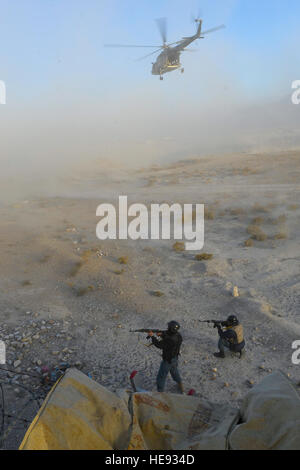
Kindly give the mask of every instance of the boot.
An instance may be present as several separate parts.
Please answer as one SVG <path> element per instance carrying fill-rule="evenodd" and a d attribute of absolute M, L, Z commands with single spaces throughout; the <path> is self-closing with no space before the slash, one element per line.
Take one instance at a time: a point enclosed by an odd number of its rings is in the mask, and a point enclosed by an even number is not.
<path fill-rule="evenodd" d="M 183 384 L 181 381 L 179 384 L 178 382 L 178 387 L 181 394 L 184 394 L 184 389 Z"/>
<path fill-rule="evenodd" d="M 242 359 L 244 357 L 245 353 L 245 352 L 243 349 L 241 352 L 240 350 L 240 354 L 239 358 Z"/>
<path fill-rule="evenodd" d="M 225 353 L 219 352 L 218 353 L 214 353 L 214 356 L 217 358 L 225 358 Z"/>

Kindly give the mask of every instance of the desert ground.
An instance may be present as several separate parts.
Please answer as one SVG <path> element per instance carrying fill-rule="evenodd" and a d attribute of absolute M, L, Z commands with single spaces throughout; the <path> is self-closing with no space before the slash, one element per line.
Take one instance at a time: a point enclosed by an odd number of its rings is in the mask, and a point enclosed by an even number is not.
<path fill-rule="evenodd" d="M 292 343 L 300 337 L 300 151 L 294 151 L 210 156 L 134 169 L 116 165 L 112 168 L 99 162 L 74 168 L 46 188 L 35 191 L 34 184 L 29 184 L 23 196 L 13 201 L 2 201 L 0 207 L 1 228 L 0 237 L 0 339 L 5 342 L 7 350 L 7 371 L 0 372 L 0 377 L 11 383 L 6 389 L 6 412 L 14 415 L 26 399 L 26 387 L 39 393 L 41 397 L 47 393 L 33 375 L 39 375 L 43 365 L 51 367 L 63 362 L 74 365 L 112 391 L 121 388 L 130 389 L 129 375 L 132 370 L 139 370 L 145 389 L 156 390 L 155 378 L 160 362 L 160 351 L 149 345 L 144 334 L 131 333 L 130 329 L 148 328 L 165 329 L 168 321 L 177 320 L 181 325 L 183 344 L 180 360 L 180 369 L 186 390 L 195 389 L 197 395 L 215 402 L 238 404 L 250 388 L 272 370 L 281 369 L 297 384 L 300 380 L 300 367 L 292 364 Z M 127 195 L 130 203 L 205 203 L 205 246 L 201 253 L 174 249 L 174 240 L 165 241 L 97 240 L 96 235 L 96 208 L 102 202 L 117 203 L 119 195 Z M 242 359 L 229 353 L 223 361 L 212 356 L 217 350 L 217 331 L 199 320 L 226 319 L 229 314 L 236 314 L 245 328 L 246 352 Z M 6 448 L 17 448 L 28 424 L 13 430 L 2 446 Z M 165 391 L 177 394 L 177 386 L 168 378 Z M 26 419 L 32 419 L 37 409 L 30 403 Z M 234 286 L 238 287 L 239 297 L 232 296 Z M 203 260 L 198 255 L 202 253 L 212 255 Z"/>

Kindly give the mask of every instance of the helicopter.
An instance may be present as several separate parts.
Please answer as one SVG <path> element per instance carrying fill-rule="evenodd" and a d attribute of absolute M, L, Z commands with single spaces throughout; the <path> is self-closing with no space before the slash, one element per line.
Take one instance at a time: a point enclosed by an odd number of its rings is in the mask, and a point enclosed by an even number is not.
<path fill-rule="evenodd" d="M 197 25 L 197 29 L 195 34 L 189 37 L 184 37 L 180 40 L 173 43 L 167 43 L 167 27 L 166 18 L 161 18 L 156 20 L 163 42 L 162 46 L 136 45 L 109 44 L 105 44 L 105 47 L 154 48 L 159 48 L 137 60 L 142 60 L 162 51 L 158 56 L 155 62 L 152 63 L 152 75 L 156 75 L 160 77 L 160 80 L 163 80 L 163 75 L 174 70 L 181 69 L 181 73 L 184 73 L 184 69 L 180 62 L 180 56 L 182 52 L 192 52 L 192 49 L 186 49 L 190 44 L 199 39 L 204 39 L 205 35 L 219 30 L 225 28 L 225 25 L 221 25 L 205 31 L 202 31 L 203 20 L 198 18 L 194 20 Z"/>

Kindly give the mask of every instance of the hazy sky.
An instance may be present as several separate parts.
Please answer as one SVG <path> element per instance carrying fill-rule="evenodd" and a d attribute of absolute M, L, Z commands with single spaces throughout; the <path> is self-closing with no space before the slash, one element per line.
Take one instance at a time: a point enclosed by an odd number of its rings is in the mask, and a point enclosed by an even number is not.
<path fill-rule="evenodd" d="M 7 105 L 0 105 L 0 127 L 1 157 L 13 172 L 33 161 L 35 171 L 45 164 L 54 166 L 69 158 L 89 158 L 118 156 L 125 160 L 136 159 L 139 163 L 171 154 L 183 157 L 186 148 L 188 153 L 209 149 L 217 134 L 221 147 L 223 122 L 231 122 L 232 132 L 239 119 L 240 110 L 289 98 L 292 80 L 300 79 L 299 60 L 300 31 L 299 27 L 300 3 L 296 0 L 138 0 L 0 0 L 0 79 L 5 81 L 7 89 Z M 191 13 L 197 14 L 200 8 L 205 30 L 225 22 L 226 29 L 214 33 L 196 43 L 197 52 L 183 54 L 182 59 L 186 74 L 176 71 L 166 75 L 163 82 L 151 74 L 151 57 L 137 63 L 136 59 L 148 53 L 150 49 L 105 49 L 103 43 L 158 44 L 162 41 L 153 19 L 168 16 L 168 40 L 172 42 L 195 32 L 195 25 L 191 20 Z M 233 134 L 225 131 L 226 145 L 230 144 Z"/>
<path fill-rule="evenodd" d="M 215 70 L 219 70 L 221 83 L 223 75 L 235 78 L 242 90 L 254 98 L 265 93 L 272 96 L 284 92 L 286 78 L 294 80 L 299 70 L 299 55 L 297 48 L 300 35 L 299 26 L 300 3 L 296 0 L 204 0 L 200 2 L 191 0 L 73 0 L 0 0 L 0 42 L 1 78 L 7 82 L 10 103 L 28 100 L 41 102 L 60 91 L 81 96 L 103 97 L 112 92 L 120 93 L 150 85 L 149 92 L 155 92 L 156 87 L 151 86 L 158 78 L 150 76 L 152 58 L 139 63 L 134 60 L 150 51 L 130 49 L 110 50 L 102 48 L 105 42 L 144 44 L 160 44 L 161 40 L 153 19 L 162 16 L 168 16 L 168 39 L 173 41 L 194 33 L 195 27 L 191 21 L 191 13 L 197 14 L 200 8 L 206 29 L 225 22 L 227 29 L 208 36 L 206 40 L 198 42 L 199 50 L 198 54 L 186 54 L 183 59 L 186 69 L 189 92 L 199 95 L 201 80 L 199 72 L 213 64 Z M 167 77 L 169 82 L 181 88 L 177 73 Z"/>

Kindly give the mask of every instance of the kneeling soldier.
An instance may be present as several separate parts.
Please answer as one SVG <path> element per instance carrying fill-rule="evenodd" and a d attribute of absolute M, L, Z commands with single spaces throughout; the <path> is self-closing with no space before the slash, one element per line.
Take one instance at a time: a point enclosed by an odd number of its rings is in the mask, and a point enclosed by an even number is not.
<path fill-rule="evenodd" d="M 215 357 L 220 358 L 225 358 L 225 348 L 227 348 L 231 351 L 235 353 L 240 353 L 240 357 L 242 356 L 242 352 L 245 346 L 245 342 L 244 338 L 243 327 L 239 322 L 236 316 L 232 315 L 231 314 L 225 322 L 215 323 L 214 327 L 218 329 L 220 339 L 218 344 L 219 352 L 214 354 Z"/>

